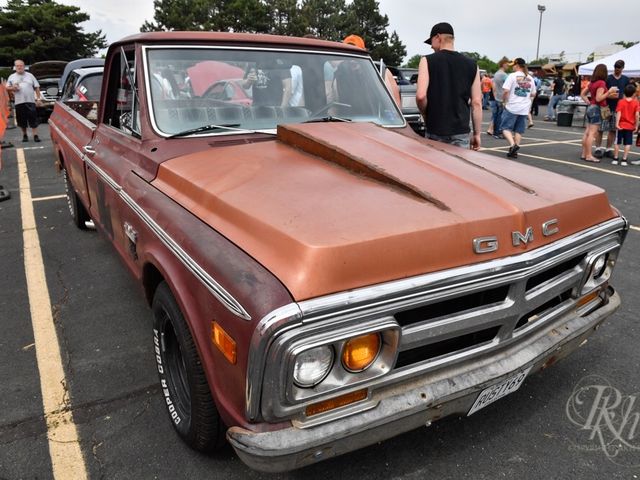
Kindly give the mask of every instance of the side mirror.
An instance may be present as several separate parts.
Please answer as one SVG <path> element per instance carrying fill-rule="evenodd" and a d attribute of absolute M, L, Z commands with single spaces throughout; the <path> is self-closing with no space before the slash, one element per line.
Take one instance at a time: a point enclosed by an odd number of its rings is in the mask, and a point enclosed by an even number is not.
<path fill-rule="evenodd" d="M 52 97 L 57 97 L 59 94 L 59 88 L 54 86 L 51 86 L 46 89 L 47 96 Z"/>

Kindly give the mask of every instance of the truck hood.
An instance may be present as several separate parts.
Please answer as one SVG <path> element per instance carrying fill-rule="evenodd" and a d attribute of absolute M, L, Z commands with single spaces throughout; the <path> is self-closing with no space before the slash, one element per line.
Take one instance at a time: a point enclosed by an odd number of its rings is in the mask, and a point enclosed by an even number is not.
<path fill-rule="evenodd" d="M 362 123 L 314 123 L 279 127 L 276 141 L 219 146 L 162 162 L 153 185 L 250 254 L 282 281 L 297 301 L 326 294 L 521 253 L 542 246 L 616 216 L 603 190 L 588 184 L 511 161 L 426 140 L 411 134 Z M 481 254 L 473 252 L 474 238 L 497 236 L 499 250 Z M 534 240 L 513 246 L 512 232 L 524 233 L 532 226 Z M 557 219 L 558 233 L 544 237 L 542 223 Z"/>

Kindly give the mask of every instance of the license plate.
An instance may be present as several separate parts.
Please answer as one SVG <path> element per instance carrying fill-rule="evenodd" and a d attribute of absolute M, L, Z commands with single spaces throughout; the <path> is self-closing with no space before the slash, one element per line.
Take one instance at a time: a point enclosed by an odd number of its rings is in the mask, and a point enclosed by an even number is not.
<path fill-rule="evenodd" d="M 529 368 L 510 377 L 497 384 L 484 389 L 479 395 L 467 415 L 470 415 L 487 406 L 505 396 L 519 389 L 532 367 Z"/>

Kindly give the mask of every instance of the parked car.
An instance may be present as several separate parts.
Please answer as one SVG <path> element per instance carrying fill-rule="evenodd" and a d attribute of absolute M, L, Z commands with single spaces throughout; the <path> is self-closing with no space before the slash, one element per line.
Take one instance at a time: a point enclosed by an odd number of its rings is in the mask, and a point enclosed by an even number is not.
<path fill-rule="evenodd" d="M 96 67 L 79 68 L 72 71 L 68 74 L 65 83 L 62 88 L 61 93 L 61 101 L 91 101 L 98 102 L 100 98 L 104 66 Z"/>
<path fill-rule="evenodd" d="M 60 79 L 59 84 L 60 91 L 62 91 L 67 78 L 70 73 L 75 70 L 81 68 L 95 67 L 99 67 L 104 66 L 105 59 L 101 58 L 84 58 L 71 61 L 67 63 Z"/>
<path fill-rule="evenodd" d="M 405 67 L 401 67 L 387 66 L 392 73 L 398 84 L 399 85 L 406 85 L 413 84 L 417 83 L 418 69 L 414 68 Z"/>
<path fill-rule="evenodd" d="M 210 452 L 229 442 L 243 461 L 257 470 L 280 471 L 295 469 L 361 448 L 446 417 L 471 415 L 519 388 L 530 374 L 544 370 L 581 346 L 622 303 L 610 280 L 629 225 L 601 188 L 518 162 L 421 138 L 411 131 L 366 51 L 348 45 L 305 38 L 234 33 L 190 32 L 153 32 L 134 35 L 109 45 L 100 102 L 57 102 L 49 123 L 56 161 L 65 180 L 72 222 L 82 229 L 91 218 L 97 230 L 113 245 L 152 308 L 153 327 L 149 329 L 162 404 L 178 436 L 194 449 Z M 251 103 L 240 103 L 235 88 L 207 77 L 191 79 L 202 95 L 174 98 L 153 93 L 153 77 L 166 66 L 184 70 L 204 61 L 255 67 L 262 91 L 252 90 Z M 304 107 L 282 106 L 283 67 L 299 64 L 304 82 Z M 502 428 L 519 428 L 519 418 L 528 416 L 527 394 L 510 403 Z M 332 88 L 327 88 L 326 69 L 336 66 Z M 615 350 L 615 332 L 599 338 Z M 582 355 L 597 370 L 598 358 Z M 582 376 L 582 368 L 563 373 Z"/>
<path fill-rule="evenodd" d="M 45 122 L 53 111 L 54 104 L 58 100 L 60 91 L 59 88 L 59 81 L 68 62 L 64 61 L 43 61 L 34 63 L 29 66 L 29 72 L 34 75 L 40 85 L 40 91 L 44 100 L 36 105 L 39 120 Z"/>
<path fill-rule="evenodd" d="M 386 66 L 395 78 L 399 88 L 401 97 L 401 108 L 403 115 L 408 123 L 416 133 L 424 135 L 425 126 L 421 115 L 416 103 L 416 95 L 417 69 L 413 69 L 402 67 Z M 376 66 L 380 68 L 379 62 L 375 62 Z M 414 81 L 410 81 L 413 77 Z"/>

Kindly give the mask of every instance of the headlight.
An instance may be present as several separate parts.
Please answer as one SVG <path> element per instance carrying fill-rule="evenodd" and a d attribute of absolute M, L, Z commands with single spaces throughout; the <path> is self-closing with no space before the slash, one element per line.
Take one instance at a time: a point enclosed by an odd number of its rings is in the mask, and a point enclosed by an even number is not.
<path fill-rule="evenodd" d="M 297 386 L 304 388 L 310 388 L 316 385 L 324 379 L 329 372 L 333 364 L 334 355 L 333 348 L 329 346 L 320 346 L 304 351 L 297 355 L 294 364 L 293 378 Z"/>
<path fill-rule="evenodd" d="M 360 372 L 366 369 L 372 364 L 379 354 L 382 344 L 380 334 L 376 332 L 353 338 L 347 341 L 343 347 L 342 356 L 342 363 L 346 370 L 350 372 Z"/>
<path fill-rule="evenodd" d="M 601 254 L 594 260 L 591 272 L 591 278 L 596 281 L 604 273 L 606 266 L 607 254 Z"/>

